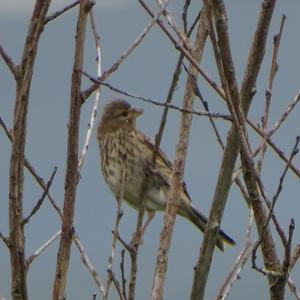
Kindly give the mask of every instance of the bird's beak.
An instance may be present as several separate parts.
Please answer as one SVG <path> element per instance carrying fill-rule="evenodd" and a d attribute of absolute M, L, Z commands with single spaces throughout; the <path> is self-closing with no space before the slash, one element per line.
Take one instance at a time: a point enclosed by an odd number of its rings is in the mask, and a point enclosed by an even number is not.
<path fill-rule="evenodd" d="M 137 109 L 133 107 L 131 110 L 131 112 L 134 118 L 135 116 L 135 118 L 143 114 L 144 110 L 142 109 Z"/>

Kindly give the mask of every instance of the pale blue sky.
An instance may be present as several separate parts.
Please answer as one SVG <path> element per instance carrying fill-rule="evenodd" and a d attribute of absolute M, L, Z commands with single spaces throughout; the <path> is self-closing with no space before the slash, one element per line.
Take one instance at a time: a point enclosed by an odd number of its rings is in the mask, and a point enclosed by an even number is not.
<path fill-rule="evenodd" d="M 78 12 L 76 8 L 47 25 L 43 33 L 36 62 L 30 98 L 26 155 L 41 176 L 48 179 L 54 167 L 58 165 L 58 172 L 51 190 L 56 200 L 62 205 L 63 198 L 68 112 L 75 26 Z M 75 218 L 75 227 L 90 257 L 101 277 L 104 281 L 111 248 L 112 231 L 115 215 L 115 200 L 104 183 L 100 170 L 99 155 L 94 132 L 78 188 Z M 250 114 L 252 119 L 259 123 L 262 112 L 270 65 L 273 34 L 278 31 L 281 15 L 285 13 L 287 18 L 279 55 L 280 70 L 274 84 L 270 121 L 272 125 L 296 94 L 299 88 L 300 53 L 299 22 L 300 3 L 296 0 L 279 1 L 272 22 L 263 69 L 258 80 L 257 92 Z M 158 27 L 154 27 L 143 42 L 107 82 L 130 92 L 162 101 L 166 96 L 178 55 L 173 46 Z M 207 119 L 195 117 L 193 121 L 185 178 L 191 196 L 196 205 L 207 214 L 215 187 L 222 153 Z M 107 69 L 132 42 L 149 22 L 149 17 L 136 1 L 97 1 L 95 15 L 102 44 L 103 70 Z M 202 235 L 184 219 L 177 218 L 170 254 L 168 276 L 165 289 L 165 299 L 180 300 L 189 298 L 193 275 L 193 268 L 197 261 Z M 233 185 L 223 219 L 222 228 L 236 240 L 238 246 L 226 249 L 224 255 L 216 250 L 207 288 L 206 299 L 214 299 L 221 283 L 243 246 L 249 212 L 238 190 Z M 227 0 L 227 4 L 233 56 L 239 82 L 241 82 L 249 47 L 256 23 L 260 1 L 243 1 Z M 20 58 L 33 1 L 0 0 L 0 43 L 17 63 Z M 137 299 L 148 299 L 152 284 L 152 279 L 163 215 L 158 213 L 144 239 L 144 245 L 140 248 Z M 54 242 L 32 265 L 28 274 L 28 282 L 30 299 L 50 299 L 52 290 L 58 242 Z M 47 200 L 26 228 L 26 254 L 30 255 L 61 227 L 59 219 Z M 290 172 L 275 210 L 286 232 L 290 217 L 295 217 L 296 226 L 294 242 L 299 242 L 300 181 Z M 91 299 L 92 292 L 97 291 L 93 281 L 80 260 L 77 249 L 73 246 L 67 290 L 67 299 Z M 266 280 L 250 268 L 248 263 L 227 299 L 267 299 Z M 7 235 L 8 229 L 8 183 L 10 144 L 0 129 L 0 230 Z M 11 127 L 14 101 L 14 80 L 0 59 L 0 115 Z M 266 156 L 263 174 L 263 180 L 270 198 L 274 193 L 284 165 L 270 149 Z M 297 107 L 287 122 L 274 137 L 280 148 L 289 154 L 299 130 L 299 107 Z M 145 109 L 145 114 L 138 120 L 138 125 L 147 135 L 154 137 L 158 128 L 162 108 L 126 98 L 134 105 Z M 171 110 L 162 144 L 163 149 L 173 160 L 178 133 L 180 114 Z M 10 282 L 9 256 L 6 248 L 0 242 L 0 295 L 10 300 L 9 286 Z M 26 171 L 24 197 L 24 214 L 28 213 L 42 193 L 40 189 Z M 227 112 L 227 108 L 200 77 L 199 86 L 212 112 Z M 125 240 L 130 240 L 136 221 L 136 212 L 124 205 L 124 216 L 121 222 L 120 232 Z M 96 75 L 95 50 L 90 30 L 88 28 L 84 70 Z M 217 81 L 216 67 L 208 44 L 203 60 L 203 68 Z M 81 129 L 81 145 L 84 139 L 93 100 L 92 96 L 82 108 Z M 117 95 L 103 87 L 99 112 L 108 99 Z M 170 1 L 170 9 L 176 17 L 180 17 L 181 4 L 176 1 Z M 180 106 L 184 88 L 184 79 L 180 82 L 174 101 Z M 217 124 L 225 140 L 228 123 L 219 120 Z M 293 273 L 293 279 L 300 289 L 299 263 Z M 121 247 L 118 247 L 115 272 L 119 272 L 119 260 Z M 55 9 L 59 8 L 70 1 L 54 1 Z M 256 148 L 258 141 L 255 135 L 251 135 L 252 147 Z M 195 3 L 190 14 L 199 11 Z M 294 299 L 288 290 L 285 299 Z M 297 156 L 294 163 L 299 166 L 300 160 Z M 278 240 L 279 254 L 283 250 Z M 201 105 L 197 102 L 196 107 L 201 109 Z M 117 299 L 112 292 L 112 299 Z"/>

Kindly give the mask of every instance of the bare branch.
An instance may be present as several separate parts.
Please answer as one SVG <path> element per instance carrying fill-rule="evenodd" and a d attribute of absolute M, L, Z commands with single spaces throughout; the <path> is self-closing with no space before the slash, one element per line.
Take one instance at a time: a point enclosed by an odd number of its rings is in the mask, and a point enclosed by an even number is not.
<path fill-rule="evenodd" d="M 100 96 L 100 85 L 97 89 L 93 106 L 90 119 L 90 123 L 88 124 L 88 128 L 84 144 L 81 155 L 80 155 L 78 163 L 78 174 L 80 174 L 83 163 L 86 156 L 91 137 L 92 131 L 95 123 Z M 102 75 L 101 70 L 101 62 L 102 64 L 101 57 L 100 38 L 97 32 L 97 30 L 94 18 L 93 12 L 91 9 L 90 14 L 90 16 L 91 26 L 95 41 L 97 56 L 96 60 L 97 62 L 97 76 L 99 77 Z"/>
<path fill-rule="evenodd" d="M 237 86 L 232 58 L 230 48 L 226 13 L 223 1 L 206 1 L 208 9 L 213 6 L 212 13 L 215 19 L 215 24 L 218 37 L 218 44 L 224 70 L 225 78 L 222 78 L 223 70 L 220 74 L 226 92 L 229 108 L 236 125 L 232 126 L 228 134 L 227 143 L 224 153 L 218 180 L 208 222 L 200 252 L 200 257 L 198 261 L 193 284 L 191 299 L 203 299 L 214 248 L 219 227 L 231 184 L 231 179 L 234 171 L 234 167 L 240 147 L 240 143 L 246 135 L 245 120 L 254 95 L 255 85 L 260 68 L 265 49 L 267 35 L 275 4 L 274 0 L 266 0 L 262 5 L 256 31 L 248 59 L 245 76 L 240 93 L 238 94 Z M 273 255 L 274 246 L 268 254 Z M 253 192 L 251 188 L 247 185 L 248 191 Z M 247 150 L 247 144 L 244 144 L 245 150 Z M 259 211 L 254 209 L 255 214 Z M 241 125 L 242 132 L 239 130 Z M 238 115 L 238 124 L 236 123 Z M 274 256 L 276 260 L 276 252 Z M 261 206 L 258 210 L 261 211 Z"/>
<path fill-rule="evenodd" d="M 74 229 L 74 233 L 73 238 L 76 246 L 79 251 L 81 258 L 82 261 L 89 271 L 93 278 L 103 297 L 105 293 L 105 289 L 101 282 L 100 278 L 90 260 L 79 238 Z M 47 189 L 47 186 L 44 179 L 38 175 L 34 168 L 29 161 L 25 158 L 25 162 L 24 164 L 27 169 L 39 185 L 44 191 Z M 62 219 L 62 210 L 56 202 L 50 191 L 48 191 L 47 196 L 51 204 L 59 215 L 60 219 Z M 12 137 L 9 131 L 0 116 L 0 124 L 5 131 L 10 141 L 12 142 Z"/>
<path fill-rule="evenodd" d="M 35 259 L 53 242 L 60 236 L 61 232 L 61 230 L 60 230 L 57 232 L 47 241 L 38 249 L 30 256 L 26 259 L 27 266 L 29 266 L 34 260 Z"/>
<path fill-rule="evenodd" d="M 227 114 L 217 113 L 210 113 L 203 111 L 197 111 L 195 110 L 182 108 L 170 103 L 168 103 L 168 101 L 163 102 L 162 100 L 155 100 L 151 98 L 138 95 L 134 94 L 130 92 L 127 92 L 108 83 L 104 82 L 92 77 L 88 74 L 86 72 L 82 71 L 83 74 L 91 81 L 107 87 L 112 90 L 120 94 L 136 99 L 144 101 L 144 102 L 159 106 L 164 107 L 182 112 L 190 113 L 195 115 L 202 116 L 209 116 L 213 118 L 218 118 L 223 119 L 228 121 L 232 121 L 232 117 Z"/>
<path fill-rule="evenodd" d="M 282 15 L 281 21 L 280 28 L 278 33 L 274 35 L 273 40 L 274 48 L 272 57 L 272 61 L 269 78 L 269 84 L 268 89 L 271 90 L 272 90 L 274 79 L 279 67 L 278 64 L 277 60 L 280 44 L 284 26 L 285 25 L 286 17 L 285 15 Z"/>
<path fill-rule="evenodd" d="M 235 281 L 239 279 L 239 275 L 242 269 L 245 265 L 248 259 L 251 254 L 253 249 L 253 245 L 251 242 L 250 237 L 251 229 L 253 221 L 253 211 L 251 208 L 250 213 L 249 223 L 246 230 L 246 240 L 244 248 L 242 250 L 237 258 L 235 263 L 234 264 L 232 269 L 226 278 L 218 293 L 216 300 L 224 300 L 228 295 L 231 288 L 235 282 Z"/>
<path fill-rule="evenodd" d="M 119 296 L 120 300 L 125 300 L 124 296 L 121 289 L 119 281 L 117 280 L 114 274 L 111 269 L 107 269 L 109 270 L 107 271 L 111 280 L 114 284 L 114 286 L 115 286 Z"/>
<path fill-rule="evenodd" d="M 152 159 L 153 169 L 155 166 L 156 160 L 158 152 L 161 142 L 164 130 L 166 123 L 169 110 L 169 108 L 168 104 L 171 104 L 175 90 L 177 86 L 179 78 L 184 57 L 185 56 L 181 53 L 180 53 L 176 66 L 171 84 L 164 104 L 165 104 L 164 110 L 162 115 L 160 124 L 158 132 L 155 137 L 155 145 L 153 153 Z M 194 27 L 192 26 L 187 34 L 188 39 L 189 38 L 193 31 Z M 200 18 L 201 13 L 197 14 Z M 187 10 L 187 7 L 184 8 Z M 196 21 L 198 18 L 197 16 Z"/>
<path fill-rule="evenodd" d="M 4 235 L 1 231 L 0 234 L 0 238 L 4 243 L 7 247 L 8 249 L 9 247 L 9 238 L 8 238 L 5 236 Z"/>
<path fill-rule="evenodd" d="M 0 54 L 7 66 L 15 78 L 16 79 L 18 78 L 20 74 L 19 75 L 19 70 L 18 66 L 14 63 L 10 56 L 6 53 L 2 46 L 0 44 Z"/>
<path fill-rule="evenodd" d="M 49 22 L 53 20 L 61 15 L 72 8 L 76 6 L 80 3 L 80 0 L 78 0 L 68 5 L 60 10 L 57 11 L 45 18 L 45 25 Z"/>
<path fill-rule="evenodd" d="M 176 148 L 176 154 L 170 182 L 170 188 L 168 192 L 168 196 L 167 205 L 164 217 L 164 225 L 161 233 L 160 244 L 158 251 L 151 295 L 152 300 L 158 300 L 163 299 L 163 292 L 168 260 L 168 254 L 171 242 L 174 224 L 182 190 L 183 178 L 190 131 L 192 119 L 192 115 L 187 113 L 182 113 L 181 119 L 180 130 L 178 141 Z M 194 50 L 192 54 L 194 61 L 201 61 L 203 51 L 208 34 L 206 23 L 206 13 L 202 12 L 198 27 Z M 189 76 L 186 83 L 183 104 L 184 109 L 190 109 L 193 107 L 194 89 L 195 82 L 193 77 Z M 196 77 L 198 73 L 198 68 L 194 68 L 194 64 L 190 64 L 189 69 L 189 73 Z"/>
<path fill-rule="evenodd" d="M 290 290 L 294 295 L 297 300 L 300 300 L 300 294 L 291 278 L 289 276 L 288 280 L 287 284 L 288 284 Z"/>
<path fill-rule="evenodd" d="M 182 16 L 181 17 L 183 21 L 184 32 L 187 33 L 188 23 L 187 18 L 188 20 L 188 11 L 191 1 L 192 0 L 185 0 L 183 8 Z"/>
<path fill-rule="evenodd" d="M 54 178 L 57 171 L 57 167 L 55 167 L 49 180 L 46 185 L 46 188 L 43 193 L 41 197 L 37 202 L 28 216 L 29 217 L 24 218 L 22 222 L 22 224 L 23 226 L 27 224 L 30 220 L 33 215 L 39 210 L 43 203 L 45 199 L 52 184 Z"/>
<path fill-rule="evenodd" d="M 188 45 L 181 46 L 178 42 L 164 25 L 161 21 L 157 20 L 158 25 L 168 37 L 173 44 L 175 48 L 179 50 L 189 61 L 203 77 L 208 83 L 217 93 L 221 98 L 225 99 L 225 95 L 223 90 L 219 87 L 215 81 L 211 79 L 209 75 L 201 68 L 199 66 L 197 62 L 186 48 L 184 48 Z M 152 18 L 155 16 L 149 7 L 145 2 L 144 0 L 139 0 L 139 1 L 143 7 Z"/>
<path fill-rule="evenodd" d="M 82 100 L 80 92 L 82 75 L 80 71 L 83 65 L 83 60 L 86 26 L 88 18 L 88 13 L 95 3 L 89 0 L 81 0 L 80 5 L 79 14 L 77 22 L 76 39 L 74 59 L 71 87 L 71 92 L 68 135 L 68 141 L 67 162 L 65 180 L 65 194 L 62 223 L 62 233 L 57 257 L 57 261 L 53 292 L 53 299 L 59 299 L 64 297 L 68 269 L 70 256 L 73 232 L 73 223 L 75 204 L 77 186 L 79 177 L 78 176 L 78 146 L 79 134 L 80 112 Z"/>
<path fill-rule="evenodd" d="M 16 82 L 16 98 L 14 110 L 12 150 L 11 151 L 10 167 L 9 190 L 9 220 L 10 234 L 9 238 L 11 263 L 11 289 L 12 299 L 28 300 L 27 285 L 27 273 L 25 257 L 25 242 L 24 229 L 22 225 L 23 217 L 23 195 L 24 173 L 24 165 L 27 122 L 27 114 L 28 110 L 30 89 L 33 72 L 34 64 L 38 48 L 38 43 L 44 28 L 44 22 L 51 0 L 36 0 L 28 30 L 24 47 L 20 66 L 21 74 L 16 74 L 15 66 L 6 59 L 6 60 L 15 76 Z M 2 58 L 4 53 L 2 50 Z"/>
<path fill-rule="evenodd" d="M 288 163 L 288 159 L 282 150 L 280 150 L 270 138 L 268 132 L 265 136 L 265 134 L 262 129 L 261 129 L 257 126 L 253 122 L 248 119 L 247 123 L 261 136 L 265 139 L 268 144 L 278 155 L 284 162 Z M 289 167 L 299 179 L 300 177 L 300 171 L 293 163 L 289 164 Z M 258 149 L 259 151 L 259 148 Z"/>
<path fill-rule="evenodd" d="M 142 229 L 142 227 L 144 212 L 145 199 L 144 195 L 147 187 L 148 177 L 149 175 L 146 171 L 146 176 L 142 188 L 141 195 L 141 199 L 143 199 L 143 203 L 139 212 L 137 222 L 136 231 L 133 238 L 132 243 L 132 251 L 129 251 L 131 259 L 131 271 L 129 285 L 129 299 L 133 298 L 134 295 L 133 292 L 135 289 L 136 278 L 137 266 L 137 258 L 138 248 L 143 235 L 145 232 L 146 228 L 152 219 L 154 215 L 149 215 L 148 219 Z M 154 150 L 153 150 L 151 162 L 152 166 L 150 167 L 154 169 L 156 164 L 156 160 L 162 137 L 166 122 L 168 113 L 169 106 L 166 106 L 171 103 L 172 99 L 179 77 L 183 56 L 184 55 L 180 54 L 169 90 L 165 103 L 165 108 L 162 115 L 158 133 L 156 134 Z M 192 32 L 190 30 L 189 34 Z"/>
<path fill-rule="evenodd" d="M 125 265 L 124 267 L 125 261 L 125 249 L 122 249 L 121 254 L 121 259 L 120 268 L 121 272 L 122 288 L 122 293 L 125 299 L 127 299 L 126 283 L 127 281 L 125 275 Z"/>
<path fill-rule="evenodd" d="M 270 128 L 268 132 L 267 132 L 263 141 L 261 144 L 264 145 L 269 138 L 275 133 L 287 118 L 292 111 L 299 102 L 300 100 L 300 90 L 299 90 L 294 98 L 279 118 L 274 124 L 272 128 Z M 250 125 L 253 127 L 251 124 Z"/>
<path fill-rule="evenodd" d="M 288 275 L 290 270 L 291 256 L 292 240 L 295 228 L 295 223 L 293 217 L 290 222 L 289 229 L 288 239 L 286 244 L 284 246 L 285 250 L 285 254 L 284 259 L 282 265 L 282 272 L 284 277 L 285 278 L 280 280 L 286 280 L 288 279 Z M 285 282 L 284 283 L 285 285 Z"/>
<path fill-rule="evenodd" d="M 272 270 L 267 269 L 267 270 L 258 267 L 256 263 L 256 253 L 258 248 L 262 242 L 263 238 L 273 214 L 273 211 L 278 198 L 282 190 L 283 186 L 284 179 L 287 173 L 288 166 L 291 162 L 299 150 L 300 137 L 297 137 L 296 141 L 289 159 L 280 178 L 278 187 L 273 199 L 269 212 L 268 216 L 265 223 L 260 232 L 260 236 L 253 249 L 252 256 L 252 267 L 256 270 L 264 275 L 270 274 L 269 272 L 273 273 Z M 288 241 L 284 235 L 280 235 L 286 251 L 285 260 L 281 269 L 278 275 L 281 275 L 281 271 L 283 272 L 285 277 L 287 278 L 287 275 L 290 264 L 290 252 L 293 229 L 290 228 L 289 237 Z M 278 280 L 278 282 L 280 281 L 282 280 Z"/>
<path fill-rule="evenodd" d="M 268 125 L 270 108 L 272 94 L 272 90 L 273 84 L 278 68 L 279 68 L 277 60 L 278 53 L 282 34 L 283 33 L 283 29 L 285 22 L 286 17 L 287 16 L 283 15 L 281 21 L 281 23 L 279 33 L 274 35 L 273 42 L 273 51 L 272 60 L 269 77 L 269 82 L 268 87 L 265 93 L 265 108 L 263 117 L 261 118 L 262 128 L 266 133 Z M 267 148 L 265 144 L 263 145 L 265 146 L 260 147 L 260 157 L 257 163 L 257 165 L 259 172 L 261 171 L 263 159 Z"/>
<path fill-rule="evenodd" d="M 153 20 L 146 26 L 142 32 L 135 41 L 131 44 L 127 50 L 123 52 L 119 58 L 116 61 L 108 70 L 104 71 L 101 77 L 96 79 L 100 81 L 105 81 L 112 73 L 118 69 L 118 68 L 130 54 L 142 41 L 147 34 L 159 18 L 163 12 L 164 7 L 166 6 L 169 0 L 167 0 L 162 8 L 158 13 L 156 16 L 153 16 Z M 95 83 L 92 85 L 84 91 L 81 92 L 82 100 L 83 102 L 99 87 L 99 83 Z"/>
<path fill-rule="evenodd" d="M 117 241 L 119 238 L 119 226 L 121 219 L 123 215 L 123 210 L 122 212 L 121 207 L 124 195 L 124 188 L 126 176 L 126 162 L 127 156 L 122 157 L 121 176 L 121 181 L 120 190 L 119 190 L 117 195 L 116 196 L 117 207 L 116 208 L 116 215 L 114 228 L 113 233 L 112 245 L 111 250 L 111 254 L 108 260 L 108 267 L 107 269 L 108 275 L 106 283 L 106 292 L 104 298 L 104 299 L 108 299 L 108 295 L 111 284 L 114 280 L 113 271 L 112 271 L 114 259 L 115 258 L 116 246 Z"/>
<path fill-rule="evenodd" d="M 163 16 L 166 18 L 169 25 L 173 30 L 184 45 L 191 53 L 192 49 L 192 46 L 190 42 L 189 37 L 183 31 L 178 28 L 178 26 L 175 21 L 174 18 L 167 8 L 165 8 L 164 11 Z M 164 1 L 162 0 L 156 0 L 160 8 L 161 8 L 164 3 Z"/>
<path fill-rule="evenodd" d="M 292 270 L 294 267 L 296 263 L 300 256 L 300 244 L 298 244 L 295 249 L 294 248 L 293 254 L 291 258 L 290 266 L 290 270 Z"/>
<path fill-rule="evenodd" d="M 73 239 L 78 249 L 81 256 L 81 259 L 83 263 L 87 268 L 93 278 L 95 283 L 103 297 L 105 296 L 106 292 L 106 290 L 99 276 L 89 258 L 82 243 L 81 242 L 77 234 L 74 231 Z"/>

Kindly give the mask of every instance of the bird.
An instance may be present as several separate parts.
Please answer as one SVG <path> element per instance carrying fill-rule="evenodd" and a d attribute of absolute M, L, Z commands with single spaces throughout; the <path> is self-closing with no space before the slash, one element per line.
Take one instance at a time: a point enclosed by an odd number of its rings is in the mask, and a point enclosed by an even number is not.
<path fill-rule="evenodd" d="M 168 194 L 173 166 L 171 162 L 162 150 L 158 148 L 157 157 L 153 168 L 152 158 L 155 147 L 151 140 L 136 127 L 136 121 L 139 116 L 143 114 L 143 110 L 136 108 L 123 99 L 114 99 L 104 106 L 97 132 L 97 138 L 99 145 L 100 152 L 101 168 L 104 179 L 111 191 L 116 196 L 122 196 L 126 203 L 133 207 L 134 209 L 139 210 L 144 200 L 145 209 L 149 216 L 149 221 L 152 219 L 156 211 L 164 211 L 166 207 Z M 177 214 L 185 218 L 195 225 L 203 233 L 207 223 L 207 218 L 194 204 L 190 198 L 184 180 L 183 182 L 180 194 L 180 202 Z M 222 251 L 224 251 L 224 243 L 234 245 L 235 241 L 220 228 L 217 239 L 216 246 Z"/>

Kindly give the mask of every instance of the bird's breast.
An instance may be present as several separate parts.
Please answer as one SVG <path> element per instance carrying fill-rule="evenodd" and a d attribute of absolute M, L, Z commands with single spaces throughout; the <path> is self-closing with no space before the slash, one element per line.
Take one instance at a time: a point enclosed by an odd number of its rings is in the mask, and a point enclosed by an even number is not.
<path fill-rule="evenodd" d="M 103 174 L 106 182 L 114 194 L 116 195 L 120 192 L 123 179 L 124 180 L 123 189 L 124 196 L 128 195 L 128 198 L 138 198 L 138 193 L 142 185 L 145 176 L 144 167 L 145 163 L 133 139 L 130 135 L 124 137 L 123 135 L 117 133 L 108 135 L 101 140 L 100 150 L 101 156 L 101 165 Z"/>

